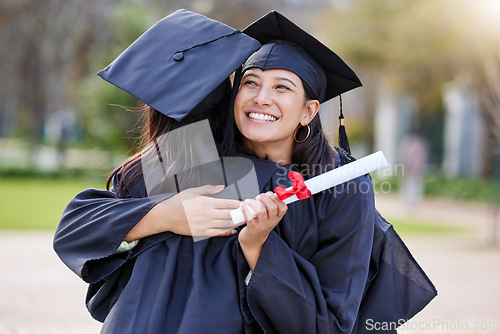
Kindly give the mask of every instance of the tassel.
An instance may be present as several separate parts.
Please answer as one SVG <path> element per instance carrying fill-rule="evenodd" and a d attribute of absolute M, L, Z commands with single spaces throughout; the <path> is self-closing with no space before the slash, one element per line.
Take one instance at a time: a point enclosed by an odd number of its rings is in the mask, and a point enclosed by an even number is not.
<path fill-rule="evenodd" d="M 351 153 L 347 136 L 344 124 L 343 123 L 344 117 L 342 109 L 342 99 L 341 95 L 339 95 L 340 102 L 340 106 L 339 127 L 339 146 L 350 155 Z"/>

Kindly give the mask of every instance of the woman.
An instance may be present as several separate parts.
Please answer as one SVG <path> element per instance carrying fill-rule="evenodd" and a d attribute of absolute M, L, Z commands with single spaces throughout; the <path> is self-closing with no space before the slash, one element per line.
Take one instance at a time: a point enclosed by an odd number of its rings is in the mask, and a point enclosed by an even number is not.
<path fill-rule="evenodd" d="M 246 217 L 246 225 L 237 236 L 244 260 L 238 261 L 240 273 L 248 265 L 250 279 L 247 287 L 239 286 L 245 316 L 256 320 L 265 332 L 291 333 L 391 333 L 426 305 L 436 294 L 435 289 L 392 228 L 375 210 L 372 184 L 368 175 L 356 179 L 312 197 L 287 206 L 272 193 L 266 193 L 245 202 L 258 214 L 253 218 L 246 206 L 240 205 Z M 330 148 L 317 115 L 320 103 L 360 85 L 356 76 L 336 54 L 277 12 L 271 12 L 243 31 L 264 45 L 243 64 L 239 89 L 234 102 L 235 150 L 266 160 L 254 160 L 262 192 L 291 185 L 284 180 L 290 170 L 298 170 L 307 178 L 350 161 L 340 150 L 340 155 Z M 233 120 L 229 118 L 228 129 L 232 126 Z"/>
<path fill-rule="evenodd" d="M 287 206 L 270 191 L 279 186 L 288 186 L 291 182 L 285 178 L 290 170 L 301 171 L 305 177 L 315 176 L 339 165 L 339 157 L 331 147 L 321 128 L 318 112 L 320 103 L 342 92 L 360 85 L 356 76 L 335 54 L 278 13 L 272 12 L 243 31 L 265 44 L 243 64 L 239 88 L 234 102 L 235 144 L 235 149 L 256 157 L 254 161 L 264 194 L 245 202 L 258 213 L 253 219 L 245 206 L 241 206 L 246 216 L 246 225 L 238 234 L 238 245 L 242 255 L 238 264 L 241 273 L 248 269 L 251 274 L 248 287 L 240 287 L 245 317 L 255 318 L 264 332 L 325 333 L 350 333 L 354 326 L 368 278 L 374 218 L 373 188 L 367 175 L 313 197 Z M 330 66 L 325 66 L 311 55 L 316 53 L 338 69 L 329 73 Z M 310 45 L 309 52 L 298 43 Z M 265 35 L 265 40 L 259 39 L 259 34 Z"/>
<path fill-rule="evenodd" d="M 146 187 L 136 160 L 126 164 L 113 177 L 114 192 L 87 190 L 75 197 L 65 210 L 55 237 L 54 247 L 65 263 L 90 284 L 86 303 L 93 317 L 104 322 L 103 333 L 125 332 L 167 333 L 349 333 L 353 331 L 369 286 L 375 215 L 371 182 L 367 175 L 318 195 L 287 206 L 271 192 L 276 186 L 289 186 L 288 170 L 300 170 L 307 178 L 339 165 L 341 160 L 325 139 L 317 113 L 320 103 L 360 84 L 353 72 L 332 52 L 276 12 L 271 12 L 244 31 L 265 45 L 247 60 L 235 84 L 237 90 L 223 145 L 225 155 L 243 155 L 254 163 L 261 195 L 244 202 L 258 213 L 254 219 L 243 205 L 247 225 L 234 229 L 229 228 L 227 212 L 239 202 L 194 196 L 202 218 L 194 226 L 183 214 L 183 196 L 201 195 L 219 190 L 209 186 L 147 197 Z M 122 240 L 130 241 L 138 239 L 139 243 L 126 252 L 114 252 Z M 215 237 L 196 242 L 191 237 L 194 227 L 201 227 L 200 234 Z M 319 61 L 295 41 L 296 36 L 310 45 Z M 280 42 L 267 43 L 258 36 L 263 31 Z M 293 37 L 273 34 L 273 27 L 280 26 Z M 211 220 L 208 209 L 220 209 Z M 147 114 L 163 117 L 152 107 Z M 367 328 L 358 320 L 357 333 Z M 196 119 L 189 116 L 183 122 L 188 123 Z M 323 63 L 330 63 L 333 57 L 333 69 Z M 221 227 L 230 229 L 221 234 Z M 269 62 L 276 54 L 275 63 Z"/>
<path fill-rule="evenodd" d="M 90 285 L 87 296 L 86 304 L 92 316 L 103 323 L 102 333 L 243 333 L 245 325 L 239 307 L 237 271 L 234 258 L 236 231 L 228 212 L 238 207 L 239 201 L 213 198 L 204 195 L 221 192 L 220 183 L 170 192 L 148 190 L 145 172 L 149 164 L 143 161 L 158 152 L 158 159 L 164 159 L 160 138 L 177 128 L 182 129 L 202 118 L 208 118 L 216 138 L 221 139 L 220 124 L 228 112 L 229 75 L 247 59 L 260 45 L 257 41 L 225 25 L 189 11 L 180 10 L 159 21 L 128 48 L 109 66 L 98 75 L 147 103 L 142 109 L 146 117 L 142 128 L 146 149 L 134 156 L 113 173 L 111 179 L 113 186 L 111 191 L 88 189 L 81 192 L 67 206 L 62 216 L 54 238 L 54 249 L 65 264 Z M 132 241 L 141 240 L 124 251 L 119 248 L 123 240 Z M 215 237 L 195 242 L 192 236 Z M 206 62 L 216 66 L 216 72 L 206 66 Z M 186 203 L 196 210 L 186 209 Z M 185 144 L 184 149 L 193 148 Z"/>

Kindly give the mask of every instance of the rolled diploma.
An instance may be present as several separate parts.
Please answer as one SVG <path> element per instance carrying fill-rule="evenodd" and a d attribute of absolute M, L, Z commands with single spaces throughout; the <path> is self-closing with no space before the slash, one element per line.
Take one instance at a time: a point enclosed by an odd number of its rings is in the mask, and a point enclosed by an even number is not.
<path fill-rule="evenodd" d="M 386 166 L 388 166 L 384 154 L 380 151 L 367 156 L 317 176 L 305 181 L 304 183 L 311 192 L 312 195 L 361 176 Z M 230 212 L 230 214 L 234 224 L 239 224 L 245 221 L 243 213 L 240 209 L 235 209 Z M 297 196 L 293 195 L 282 201 L 287 205 L 298 200 Z M 251 207 L 247 206 L 247 208 L 252 215 L 256 216 L 255 212 Z M 285 190 L 292 190 L 291 186 Z"/>

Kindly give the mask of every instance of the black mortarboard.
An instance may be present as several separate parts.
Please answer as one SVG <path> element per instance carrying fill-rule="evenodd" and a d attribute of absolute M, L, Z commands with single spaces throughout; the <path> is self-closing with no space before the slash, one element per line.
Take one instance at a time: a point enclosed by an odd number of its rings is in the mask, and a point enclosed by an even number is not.
<path fill-rule="evenodd" d="M 107 67 L 98 73 L 103 79 L 126 91 L 160 112 L 179 121 L 189 114 L 205 111 L 220 100 L 226 88 L 225 84 L 226 80 L 260 45 L 256 40 L 226 25 L 199 14 L 184 10 L 178 10 L 155 24 L 134 42 Z"/>
<path fill-rule="evenodd" d="M 262 69 L 283 68 L 295 73 L 310 86 L 316 94 L 319 101 L 323 102 L 361 85 L 360 81 L 356 75 L 342 59 L 325 45 L 303 30 L 277 11 L 271 11 L 243 30 L 244 33 L 256 39 L 264 46 L 253 54 L 244 65 L 244 69 L 251 67 L 258 67 Z M 326 89 L 324 84 L 326 79 Z"/>

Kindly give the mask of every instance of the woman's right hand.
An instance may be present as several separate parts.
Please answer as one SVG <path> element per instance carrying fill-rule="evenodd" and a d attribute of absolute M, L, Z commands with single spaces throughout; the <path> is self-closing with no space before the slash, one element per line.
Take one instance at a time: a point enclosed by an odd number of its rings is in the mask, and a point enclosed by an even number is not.
<path fill-rule="evenodd" d="M 241 231 L 238 237 L 239 244 L 250 268 L 253 271 L 256 265 L 262 249 L 270 233 L 281 220 L 287 211 L 288 207 L 274 192 L 269 192 L 258 195 L 255 200 L 246 200 L 244 204 L 240 206 L 245 218 L 247 224 Z M 249 205 L 258 215 L 252 216 L 246 206 Z"/>
<path fill-rule="evenodd" d="M 224 186 L 218 186 L 206 185 L 200 187 L 187 189 L 159 203 L 144 216 L 126 236 L 125 241 L 129 241 L 136 240 L 151 235 L 168 231 L 181 235 L 201 237 L 228 236 L 235 234 L 237 225 L 233 224 L 229 211 L 239 208 L 240 200 L 212 198 L 205 195 L 218 193 L 224 189 Z"/>

